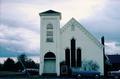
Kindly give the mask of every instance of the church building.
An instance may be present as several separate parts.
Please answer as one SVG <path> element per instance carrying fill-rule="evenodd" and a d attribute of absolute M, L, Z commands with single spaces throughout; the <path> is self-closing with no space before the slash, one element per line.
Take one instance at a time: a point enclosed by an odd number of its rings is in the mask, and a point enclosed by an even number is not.
<path fill-rule="evenodd" d="M 64 71 L 64 65 L 63 68 L 61 64 L 62 62 L 65 66 L 66 64 L 66 69 L 69 68 L 78 68 L 82 70 L 90 70 L 92 69 L 100 72 L 101 75 L 104 75 L 104 57 L 103 48 L 104 46 L 89 32 L 76 20 L 73 18 L 68 21 L 61 29 L 60 26 L 60 21 L 62 17 L 60 12 L 57 12 L 52 10 L 48 10 L 39 14 L 40 16 L 40 62 L 39 75 L 48 74 L 56 74 L 58 77 L 62 72 L 62 68 Z M 91 66 L 88 66 L 89 65 Z"/>

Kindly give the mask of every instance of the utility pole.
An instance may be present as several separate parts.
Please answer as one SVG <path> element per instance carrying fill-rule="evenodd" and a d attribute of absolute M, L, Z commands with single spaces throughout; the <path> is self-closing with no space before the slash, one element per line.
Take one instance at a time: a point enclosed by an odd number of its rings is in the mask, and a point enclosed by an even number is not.
<path fill-rule="evenodd" d="M 105 43 L 104 36 L 101 37 L 101 42 L 103 46 L 103 53 L 104 57 L 103 55 L 104 65 L 104 76 L 107 76 L 107 71 L 106 66 L 107 62 L 106 64 L 107 59 L 105 53 L 105 45 L 104 41 Z"/>
<path fill-rule="evenodd" d="M 19 60 L 23 68 L 23 70 L 25 70 L 28 76 L 29 78 L 30 76 L 30 75 L 28 71 L 27 71 L 25 66 L 19 57 Z"/>

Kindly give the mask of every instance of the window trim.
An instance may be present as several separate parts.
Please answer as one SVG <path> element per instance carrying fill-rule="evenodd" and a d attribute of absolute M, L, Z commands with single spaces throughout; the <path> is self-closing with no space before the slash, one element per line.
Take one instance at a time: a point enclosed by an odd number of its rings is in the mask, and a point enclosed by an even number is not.
<path fill-rule="evenodd" d="M 53 25 L 50 23 L 48 24 L 47 25 L 47 31 L 49 29 L 53 29 Z"/>
<path fill-rule="evenodd" d="M 50 43 L 54 42 L 53 37 L 54 36 L 47 36 L 46 41 L 47 42 L 52 42 Z"/>
<path fill-rule="evenodd" d="M 46 34 L 46 42 L 50 42 L 48 43 L 52 42 L 50 43 L 54 42 L 53 35 L 53 24 L 49 23 L 48 25 L 47 23 Z"/>

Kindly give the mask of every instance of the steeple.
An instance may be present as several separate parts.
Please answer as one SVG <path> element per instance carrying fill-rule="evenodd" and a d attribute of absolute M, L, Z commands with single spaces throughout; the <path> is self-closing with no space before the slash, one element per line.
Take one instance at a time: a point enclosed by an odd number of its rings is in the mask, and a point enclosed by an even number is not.
<path fill-rule="evenodd" d="M 57 73 L 55 74 L 60 75 L 60 65 L 59 67 L 60 61 L 60 57 L 59 59 L 60 53 L 60 49 L 59 51 L 60 45 L 60 24 L 61 14 L 62 13 L 51 10 L 50 10 L 43 12 L 39 13 L 40 17 L 40 62 L 41 60 L 40 65 L 40 75 L 42 75 L 44 73 Z M 51 62 L 52 61 L 52 62 L 53 63 L 49 63 L 49 67 L 47 63 L 50 62 Z M 50 55 L 47 57 L 46 59 L 46 55 Z M 52 54 L 53 55 L 55 56 L 53 58 Z M 51 61 L 51 58 L 52 56 L 52 60 Z M 50 67 L 52 68 L 49 68 Z"/>

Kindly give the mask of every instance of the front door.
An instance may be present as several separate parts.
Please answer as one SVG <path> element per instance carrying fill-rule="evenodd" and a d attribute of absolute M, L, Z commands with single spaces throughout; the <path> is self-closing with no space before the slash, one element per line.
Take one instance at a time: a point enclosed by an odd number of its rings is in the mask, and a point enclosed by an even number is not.
<path fill-rule="evenodd" d="M 44 62 L 44 73 L 48 73 L 53 74 L 51 73 L 56 73 L 56 63 L 55 59 L 45 59 Z"/>
<path fill-rule="evenodd" d="M 51 74 L 55 74 L 56 72 L 56 58 L 55 54 L 51 52 L 47 52 L 44 57 L 44 66 L 43 73 L 46 74 L 50 75 Z"/>

